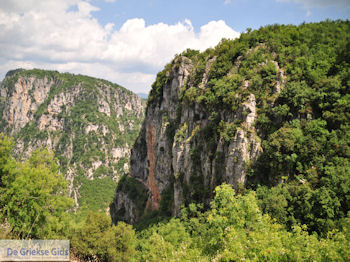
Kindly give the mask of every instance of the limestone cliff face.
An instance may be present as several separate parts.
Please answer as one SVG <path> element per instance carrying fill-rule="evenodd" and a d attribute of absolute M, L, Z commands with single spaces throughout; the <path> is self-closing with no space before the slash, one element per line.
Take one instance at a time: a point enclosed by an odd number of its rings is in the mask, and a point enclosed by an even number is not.
<path fill-rule="evenodd" d="M 128 196 L 131 189 L 120 186 L 111 205 L 111 214 L 113 221 L 124 220 L 132 223 L 137 222 L 147 211 L 170 209 L 173 216 L 179 214 L 181 204 L 187 204 L 193 201 L 208 205 L 215 187 L 224 182 L 231 184 L 237 189 L 246 184 L 251 167 L 262 152 L 261 141 L 262 131 L 255 125 L 262 102 L 260 98 L 256 98 L 256 92 L 252 90 L 252 80 L 239 74 L 241 63 L 247 62 L 251 56 L 258 52 L 269 52 L 263 44 L 255 48 L 236 58 L 230 70 L 220 79 L 214 81 L 210 75 L 215 73 L 213 66 L 219 58 L 214 55 L 209 55 L 199 62 L 196 56 L 191 57 L 187 54 L 178 56 L 159 74 L 150 94 L 145 117 L 139 136 L 132 150 L 130 161 L 130 178 L 142 183 L 147 192 L 145 201 L 139 212 L 135 212 L 135 205 L 132 197 Z M 264 107 L 274 107 L 274 102 L 285 83 L 284 73 L 271 54 L 270 59 L 266 59 L 255 67 L 258 74 L 268 65 L 273 71 L 268 104 L 264 103 Z M 230 88 L 234 89 L 226 96 L 220 96 L 220 92 L 226 92 Z M 215 94 L 215 98 L 211 100 L 211 94 Z M 126 212 L 120 213 L 121 208 Z"/>
<path fill-rule="evenodd" d="M 25 158 L 34 150 L 41 147 L 47 147 L 54 151 L 60 162 L 61 170 L 66 176 L 70 183 L 69 188 L 70 195 L 76 199 L 77 208 L 80 203 L 91 209 L 91 204 L 95 208 L 107 205 L 108 199 L 103 200 L 104 204 L 92 203 L 88 201 L 89 190 L 101 191 L 112 190 L 120 176 L 129 170 L 128 160 L 130 155 L 130 148 L 139 131 L 144 114 L 144 107 L 140 98 L 131 92 L 119 86 L 106 81 L 78 75 L 60 74 L 56 72 L 39 70 L 29 70 L 27 71 L 16 71 L 7 75 L 2 83 L 0 88 L 1 110 L 1 127 L 0 131 L 15 137 L 15 152 L 21 158 Z M 107 183 L 110 189 L 105 188 Z"/>

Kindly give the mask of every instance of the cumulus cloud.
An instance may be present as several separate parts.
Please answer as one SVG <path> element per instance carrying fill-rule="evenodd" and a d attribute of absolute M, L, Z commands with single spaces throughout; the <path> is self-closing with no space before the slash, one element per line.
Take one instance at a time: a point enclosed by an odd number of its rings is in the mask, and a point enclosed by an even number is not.
<path fill-rule="evenodd" d="M 235 38 L 240 35 L 221 20 L 209 22 L 201 27 L 199 33 L 195 32 L 190 20 L 186 20 L 172 25 L 162 23 L 147 25 L 144 19 L 140 18 L 129 19 L 117 30 L 112 22 L 102 26 L 92 15 L 99 9 L 87 1 L 77 0 L 48 0 L 44 1 L 28 0 L 3 0 L 0 9 L 0 76 L 3 77 L 7 70 L 19 67 L 30 68 L 34 67 L 85 74 L 108 79 L 123 85 L 137 92 L 148 91 L 156 73 L 176 54 L 187 48 L 192 48 L 202 50 L 216 45 L 222 37 Z"/>

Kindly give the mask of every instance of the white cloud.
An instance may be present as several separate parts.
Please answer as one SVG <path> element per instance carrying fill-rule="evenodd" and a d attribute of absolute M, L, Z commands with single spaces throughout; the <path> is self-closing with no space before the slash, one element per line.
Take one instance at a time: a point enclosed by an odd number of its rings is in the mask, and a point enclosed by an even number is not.
<path fill-rule="evenodd" d="M 231 2 L 231 0 L 225 0 L 224 4 L 230 4 Z"/>
<path fill-rule="evenodd" d="M 80 3 L 79 1 L 77 5 L 79 13 L 82 17 L 86 17 L 86 16 L 90 17 L 91 16 L 90 13 L 94 11 L 98 11 L 100 9 L 96 7 L 91 5 L 90 3 L 81 1 Z"/>
<path fill-rule="evenodd" d="M 0 12 L 0 77 L 3 77 L 8 70 L 20 67 L 29 68 L 34 67 L 85 74 L 107 79 L 118 83 L 137 92 L 149 90 L 157 72 L 178 53 L 187 48 L 193 48 L 203 50 L 216 45 L 222 37 L 231 38 L 239 37 L 238 33 L 231 28 L 222 20 L 209 22 L 201 27 L 199 33 L 195 32 L 190 20 L 186 20 L 173 25 L 161 23 L 149 25 L 141 18 L 128 19 L 118 31 L 112 22 L 102 26 L 91 14 L 99 9 L 87 1 L 77 0 L 48 0 L 44 1 L 26 0 L 6 0 L 1 3 Z"/>

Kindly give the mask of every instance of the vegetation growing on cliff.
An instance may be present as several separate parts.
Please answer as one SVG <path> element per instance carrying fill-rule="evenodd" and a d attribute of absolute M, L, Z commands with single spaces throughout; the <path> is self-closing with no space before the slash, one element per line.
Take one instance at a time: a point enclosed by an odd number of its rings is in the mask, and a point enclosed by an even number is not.
<path fill-rule="evenodd" d="M 192 164 L 202 166 L 199 152 L 204 151 L 205 146 L 192 147 L 192 140 L 197 139 L 208 144 L 208 156 L 216 161 L 219 168 L 224 153 L 214 153 L 219 141 L 230 143 L 234 138 L 238 128 L 246 128 L 243 121 L 228 121 L 225 115 L 239 111 L 249 95 L 254 94 L 257 105 L 257 118 L 253 125 L 258 131 L 263 151 L 256 164 L 248 163 L 245 167 L 249 176 L 247 187 L 238 187 L 235 193 L 230 185 L 223 184 L 210 193 L 203 185 L 201 173 L 191 174 L 191 182 L 182 184 L 185 206 L 178 218 L 167 218 L 159 223 L 159 217 L 169 212 L 163 212 L 164 206 L 149 215 L 142 214 L 142 221 L 136 226 L 138 230 L 130 245 L 135 247 L 132 257 L 135 261 L 242 261 L 349 261 L 350 227 L 349 199 L 350 177 L 349 116 L 348 112 L 350 68 L 348 56 L 350 25 L 349 21 L 327 21 L 319 24 L 304 24 L 298 27 L 273 25 L 245 33 L 237 40 L 224 40 L 214 49 L 210 49 L 203 53 L 188 50 L 181 55 L 192 60 L 194 68 L 180 94 L 179 108 L 191 107 L 196 103 L 201 106 L 208 120 L 207 126 L 199 128 L 191 123 L 181 123 L 178 117 L 175 121 L 162 114 L 165 121 L 167 138 L 174 143 L 189 143 Z M 171 80 L 171 67 L 177 67 L 179 56 L 158 75 L 147 105 L 152 108 L 159 106 L 167 82 Z M 130 193 L 145 188 L 130 177 L 124 183 L 123 192 Z M 208 82 L 204 89 L 202 82 L 208 60 L 214 61 L 208 73 Z M 182 172 L 174 174 L 174 178 L 183 181 Z M 212 195 L 213 199 L 209 205 L 203 201 Z M 173 199 L 167 195 L 166 202 L 169 207 Z M 190 130 L 190 126 L 195 126 L 195 132 Z M 110 231 L 124 224 L 121 222 Z M 221 179 L 219 169 L 217 180 Z"/>
<path fill-rule="evenodd" d="M 72 247 L 79 257 L 86 259 L 97 258 L 102 261 L 324 261 L 348 261 L 350 257 L 350 131 L 349 127 L 350 81 L 350 21 L 327 21 L 317 24 L 304 24 L 298 27 L 273 25 L 245 33 L 237 40 L 223 40 L 216 48 L 200 53 L 189 49 L 182 55 L 194 62 L 194 70 L 181 93 L 179 108 L 199 103 L 206 115 L 208 124 L 204 127 L 195 127 L 196 132 L 189 132 L 190 123 L 185 125 L 178 120 L 167 123 L 167 138 L 176 143 L 190 143 L 196 138 L 208 144 L 208 157 L 215 160 L 219 168 L 225 153 L 213 153 L 219 142 L 230 143 L 234 138 L 238 128 L 245 128 L 242 121 L 230 122 L 224 115 L 239 111 L 249 94 L 254 94 L 257 105 L 257 120 L 253 124 L 258 131 L 263 151 L 256 163 L 246 165 L 248 179 L 247 188 L 238 187 L 236 191 L 228 184 L 219 185 L 213 193 L 203 186 L 203 176 L 198 172 L 192 175 L 189 185 L 185 183 L 181 173 L 174 174 L 176 180 L 182 178 L 185 201 L 178 218 L 169 218 L 153 224 L 146 220 L 137 225 L 138 231 L 123 222 L 111 226 L 110 218 L 103 214 L 90 213 L 82 224 L 57 224 L 65 227 L 50 227 L 50 221 L 43 221 L 42 228 L 50 228 L 55 236 L 62 234 L 72 240 Z M 130 176 L 124 176 L 117 188 L 127 195 L 137 206 L 139 212 L 145 204 L 149 193 L 143 183 Z M 12 199 L 18 199 L 17 194 L 23 191 L 10 191 L 4 185 L 17 186 L 10 183 L 7 177 L 10 144 L 4 137 L 0 146 L 0 188 Z M 170 67 L 178 65 L 173 61 L 157 78 L 148 102 L 148 107 L 155 107 L 161 103 L 164 85 L 168 80 Z M 173 201 L 171 187 L 162 192 L 161 208 L 150 216 L 142 214 L 143 218 L 155 221 L 154 215 L 170 215 L 169 208 Z M 1 213 L 2 226 L 10 222 L 10 235 L 17 237 L 18 231 L 16 221 L 8 219 L 12 213 Z M 204 150 L 204 146 L 190 149 L 191 161 L 197 166 L 203 165 L 198 153 Z M 201 81 L 206 69 L 206 63 L 212 59 L 212 65 L 209 70 L 207 86 L 203 88 Z M 5 200 L 0 196 L 1 209 L 7 208 Z M 223 181 L 218 167 L 216 182 Z M 57 214 L 58 220 L 63 216 L 62 209 Z M 22 171 L 12 166 L 14 173 Z M 10 207 L 16 211 L 17 206 L 13 203 Z M 204 203 L 211 196 L 213 201 Z M 29 159 L 26 166 L 32 167 Z M 276 90 L 278 81 L 280 90 Z M 36 170 L 34 174 L 42 174 Z"/>
<path fill-rule="evenodd" d="M 4 131 L 8 134 L 13 134 L 16 145 L 16 155 L 22 159 L 27 157 L 27 152 L 43 145 L 50 147 L 59 161 L 59 170 L 73 183 L 72 196 L 76 195 L 80 208 L 96 211 L 105 211 L 112 200 L 116 186 L 116 180 L 126 172 L 128 168 L 127 159 L 129 155 L 129 150 L 138 134 L 143 117 L 143 104 L 139 98 L 130 91 L 118 85 L 104 80 L 86 76 L 44 70 L 35 69 L 31 70 L 21 70 L 12 72 L 6 77 L 1 86 L 8 96 L 0 99 L 0 114 L 1 122 L 0 131 Z M 24 117 L 30 118 L 24 127 L 14 132 L 10 123 L 6 122 L 4 117 L 7 101 L 13 96 L 12 91 L 16 85 L 26 85 L 22 83 L 31 83 L 31 86 L 26 86 L 28 96 L 23 98 L 30 107 L 28 113 Z M 13 114 L 21 114 L 22 109 L 15 108 Z M 98 195 L 98 201 L 91 196 L 92 191 Z M 44 99 L 37 107 L 32 104 L 38 103 L 38 99 Z M 46 83 L 47 86 L 40 86 L 40 83 Z M 19 103 L 18 107 L 23 107 L 23 103 Z M 111 153 L 115 150 L 116 157 Z"/>
<path fill-rule="evenodd" d="M 109 219 L 90 214 L 82 230 L 84 236 L 73 241 L 73 246 L 77 245 L 77 250 L 81 257 L 89 257 L 93 254 L 104 261 L 123 261 L 118 258 L 122 257 L 131 261 L 239 261 L 243 260 L 254 261 L 346 261 L 350 254 L 348 248 L 350 241 L 350 216 L 343 219 L 340 227 L 342 231 L 334 231 L 329 233 L 327 237 L 323 238 L 308 234 L 306 225 L 300 226 L 295 226 L 288 232 L 284 226 L 279 224 L 267 214 L 263 214 L 258 205 L 258 200 L 254 191 L 250 191 L 243 195 L 235 193 L 230 185 L 225 184 L 216 188 L 214 198 L 208 211 L 203 211 L 203 206 L 192 204 L 187 208 L 182 210 L 180 218 L 173 218 L 167 222 L 161 222 L 135 233 L 131 227 L 126 226 L 123 222 L 119 222 L 117 226 L 107 227 Z M 123 234 L 117 237 L 115 232 L 122 230 Z M 123 240 L 119 245 L 114 242 Z"/>
<path fill-rule="evenodd" d="M 195 160 L 193 164 L 198 167 L 192 177 L 201 177 L 200 171 L 203 164 L 200 158 L 195 156 L 195 152 L 207 150 L 206 154 L 218 162 L 220 158 L 216 151 L 221 140 L 227 143 L 233 142 L 238 128 L 247 129 L 244 121 L 232 121 L 232 114 L 237 114 L 236 120 L 245 120 L 246 114 L 242 109 L 250 94 L 254 95 L 256 102 L 257 118 L 253 124 L 259 138 L 262 148 L 262 153 L 256 163 L 248 163 L 245 170 L 248 175 L 248 188 L 256 190 L 259 204 L 263 211 L 277 218 L 279 222 L 291 230 L 295 225 L 308 224 L 307 231 L 325 236 L 332 230 L 339 228 L 339 224 L 347 215 L 350 210 L 349 190 L 350 186 L 350 106 L 350 61 L 349 57 L 350 43 L 350 21 L 325 21 L 320 23 L 303 24 L 299 26 L 287 25 L 272 25 L 244 33 L 236 40 L 223 39 L 219 45 L 202 53 L 192 50 L 188 50 L 176 57 L 171 64 L 174 68 L 180 59 L 191 59 L 193 67 L 184 87 L 180 90 L 179 101 L 183 107 L 196 107 L 207 114 L 208 123 L 188 141 Z M 208 196 L 205 185 L 196 183 L 183 186 L 185 197 L 185 203 L 204 201 L 201 197 L 195 199 L 186 191 L 194 193 L 198 196 Z M 176 141 L 187 141 L 184 132 L 184 123 L 171 121 L 168 126 L 172 128 Z M 161 77 L 157 78 L 156 83 L 165 83 L 171 80 L 171 66 L 166 66 Z M 192 147 L 195 140 L 205 141 L 206 147 L 199 142 L 197 148 Z M 219 167 L 216 180 L 220 181 L 222 175 Z M 152 101 L 158 99 L 154 98 L 149 101 L 150 106 L 154 106 Z M 202 79 L 207 80 L 204 87 Z"/>
<path fill-rule="evenodd" d="M 350 217 L 343 218 L 340 225 L 341 232 L 335 231 L 330 232 L 327 237 L 319 239 L 316 235 L 308 235 L 306 226 L 296 226 L 289 232 L 281 225 L 260 210 L 255 192 L 250 191 L 243 195 L 235 193 L 231 186 L 225 184 L 216 188 L 214 199 L 209 210 L 204 212 L 201 205 L 192 204 L 187 208 L 182 210 L 181 218 L 174 218 L 167 222 L 161 222 L 136 233 L 130 225 L 120 221 L 117 226 L 111 225 L 111 220 L 106 214 L 89 213 L 84 223 L 79 225 L 65 220 L 63 211 L 72 203 L 62 193 L 58 195 L 54 191 L 65 189 L 52 182 L 37 192 L 32 186 L 25 187 L 21 186 L 20 190 L 12 190 L 22 179 L 21 167 L 15 174 L 11 171 L 15 161 L 9 156 L 10 142 L 5 136 L 0 139 L 0 150 L 2 154 L 0 166 L 1 170 L 1 190 L 3 194 L 0 200 L 1 214 L 0 219 L 2 230 L 5 226 L 7 221 L 11 224 L 7 235 L 1 237 L 27 237 L 57 238 L 66 237 L 71 238 L 72 252 L 82 259 L 97 259 L 101 261 L 171 261 L 181 259 L 192 261 L 230 261 L 234 260 L 279 261 L 346 261 L 350 255 L 348 247 L 350 240 Z M 38 159 L 37 156 L 44 156 L 38 151 L 30 161 L 32 166 L 33 174 L 42 174 L 41 170 L 56 168 L 51 155 Z M 19 220 L 15 218 L 17 207 L 11 203 L 23 198 L 24 191 L 27 195 L 23 209 L 31 202 L 30 209 L 42 218 L 37 220 L 28 212 L 20 213 L 29 219 L 30 224 L 22 223 L 28 219 Z M 58 174 L 50 171 L 48 175 L 51 179 Z M 46 201 L 51 207 L 36 205 Z M 12 201 L 7 202 L 6 198 L 10 193 Z M 12 184 L 7 184 L 11 176 Z M 23 164 L 16 162 L 17 167 Z M 34 178 L 41 179 L 40 175 Z M 64 183 L 63 176 L 60 182 Z"/>

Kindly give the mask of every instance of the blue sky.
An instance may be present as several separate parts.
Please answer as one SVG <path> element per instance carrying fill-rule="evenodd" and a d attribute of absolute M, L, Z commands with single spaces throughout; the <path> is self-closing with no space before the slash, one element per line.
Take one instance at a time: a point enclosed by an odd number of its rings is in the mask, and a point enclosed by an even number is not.
<path fill-rule="evenodd" d="M 135 92 L 148 92 L 157 72 L 177 54 L 188 48 L 203 50 L 214 46 L 223 38 L 235 38 L 248 28 L 256 29 L 267 24 L 299 24 L 303 22 L 316 22 L 327 19 L 350 19 L 350 0 L 205 0 L 180 0 L 176 1 L 160 0 L 49 0 L 42 1 L 34 0 L 1 0 L 0 5 L 0 80 L 4 77 L 7 71 L 16 68 L 39 68 L 90 75 L 118 83 Z"/>
<path fill-rule="evenodd" d="M 260 26 L 277 23 L 282 24 L 299 24 L 303 22 L 313 22 L 323 20 L 327 18 L 332 19 L 350 19 L 350 0 L 338 1 L 337 0 L 331 1 L 306 1 L 246 0 L 233 0 L 229 1 L 221 0 L 179 0 L 175 1 L 165 0 L 117 0 L 113 2 L 95 0 L 91 2 L 100 8 L 100 11 L 92 14 L 103 24 L 113 21 L 118 28 L 128 19 L 137 17 L 144 18 L 147 24 L 154 24 L 162 22 L 169 24 L 173 24 L 186 19 L 190 19 L 195 29 L 198 30 L 200 26 L 214 20 L 224 20 L 231 27 L 235 30 L 240 32 L 245 31 L 249 27 L 257 30 Z"/>

